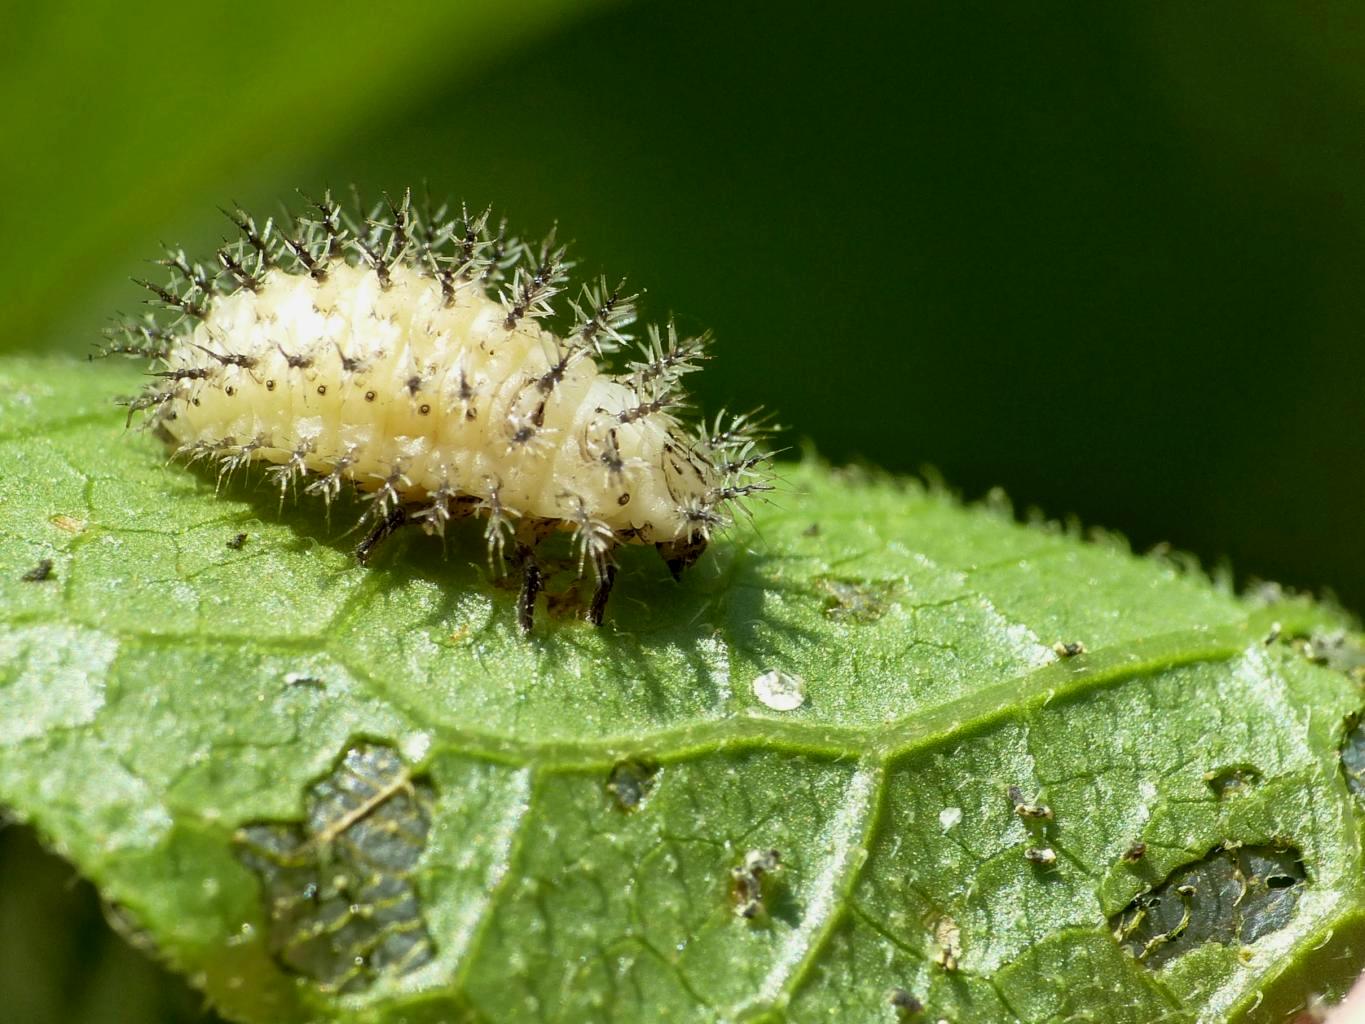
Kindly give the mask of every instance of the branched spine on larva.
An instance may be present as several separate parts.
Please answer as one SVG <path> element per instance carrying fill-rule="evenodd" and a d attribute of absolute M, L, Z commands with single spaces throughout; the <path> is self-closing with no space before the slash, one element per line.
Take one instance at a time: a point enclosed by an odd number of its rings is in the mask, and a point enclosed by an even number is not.
<path fill-rule="evenodd" d="M 574 321 L 562 337 L 545 327 L 572 266 L 552 235 L 534 250 L 507 236 L 505 221 L 490 231 L 488 212 L 453 216 L 411 197 L 348 210 L 326 193 L 301 217 L 258 221 L 239 209 L 226 213 L 242 236 L 221 246 L 207 269 L 174 248 L 160 262 L 172 278 L 166 285 L 142 281 L 168 316 L 127 321 L 115 330 L 108 351 L 146 356 L 154 361 L 153 384 L 127 402 L 130 417 L 140 409 L 178 443 L 177 455 L 218 462 L 220 482 L 251 462 L 262 461 L 281 498 L 300 489 L 330 504 L 347 481 L 369 495 L 375 528 L 360 555 L 401 524 L 413 521 L 442 536 L 450 519 L 484 516 L 490 563 L 501 564 L 509 549 L 523 569 L 522 625 L 527 628 L 541 576 L 533 561 L 536 543 L 555 528 L 573 532 L 580 574 L 590 565 L 600 584 L 589 617 L 598 622 L 613 576 L 613 550 L 623 543 L 654 543 L 676 575 L 692 563 L 745 500 L 768 488 L 760 424 L 752 415 L 721 417 L 688 432 L 676 417 L 687 404 L 683 380 L 706 359 L 709 336 L 681 337 L 673 323 L 649 327 L 638 354 L 620 373 L 605 372 L 598 363 L 629 343 L 637 296 L 601 277 L 568 302 Z"/>

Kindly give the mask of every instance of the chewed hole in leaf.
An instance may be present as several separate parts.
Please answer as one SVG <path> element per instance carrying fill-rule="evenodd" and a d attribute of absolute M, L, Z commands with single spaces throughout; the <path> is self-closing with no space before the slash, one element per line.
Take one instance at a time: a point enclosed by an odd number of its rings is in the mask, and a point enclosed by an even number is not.
<path fill-rule="evenodd" d="M 1349 789 L 1358 799 L 1365 800 L 1365 722 L 1359 714 L 1347 721 L 1347 732 L 1341 751 L 1341 766 Z"/>
<path fill-rule="evenodd" d="M 656 764 L 638 760 L 628 760 L 616 764 L 612 769 L 606 785 L 607 792 L 620 810 L 630 812 L 639 810 L 652 792 L 660 769 Z"/>
<path fill-rule="evenodd" d="M 375 743 L 350 748 L 334 771 L 310 789 L 305 820 L 300 823 L 256 823 L 241 828 L 236 837 L 238 857 L 259 877 L 269 919 L 269 948 L 285 968 L 319 982 L 330 991 L 351 992 L 364 990 L 383 972 L 406 973 L 429 961 L 434 953 L 412 877 L 427 842 L 434 792 L 427 780 L 413 778 L 394 749 Z"/>
<path fill-rule="evenodd" d="M 819 581 L 820 588 L 825 592 L 824 607 L 825 615 L 831 619 L 863 623 L 874 622 L 883 616 L 890 604 L 895 592 L 895 582 L 870 582 L 858 580 L 824 578 Z"/>
<path fill-rule="evenodd" d="M 1240 764 L 1205 773 L 1205 780 L 1212 791 L 1221 799 L 1242 793 L 1259 784 L 1262 778 L 1261 772 L 1252 765 Z"/>
<path fill-rule="evenodd" d="M 1344 630 L 1317 631 L 1309 636 L 1288 637 L 1287 642 L 1311 662 L 1365 681 L 1365 646 L 1360 639 Z"/>
<path fill-rule="evenodd" d="M 1263 846 L 1216 849 L 1202 860 L 1179 869 L 1156 888 L 1139 896 L 1109 923 L 1123 949 L 1153 970 L 1208 942 L 1246 945 L 1291 923 L 1306 876 L 1298 849 Z"/>
<path fill-rule="evenodd" d="M 937 921 L 934 927 L 934 948 L 933 963 L 944 971 L 950 973 L 956 972 L 963 954 L 961 928 L 953 918 L 946 915 Z"/>
<path fill-rule="evenodd" d="M 775 888 L 775 877 L 782 868 L 781 853 L 774 849 L 748 851 L 740 864 L 731 869 L 730 897 L 737 915 L 746 920 L 756 920 L 772 909 L 768 904 Z"/>

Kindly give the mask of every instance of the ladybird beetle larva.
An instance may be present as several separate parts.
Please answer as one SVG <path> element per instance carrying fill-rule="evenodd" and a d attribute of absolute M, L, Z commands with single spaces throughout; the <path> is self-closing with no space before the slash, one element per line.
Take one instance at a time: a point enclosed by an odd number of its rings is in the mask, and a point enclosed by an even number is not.
<path fill-rule="evenodd" d="M 560 334 L 546 326 L 570 266 L 552 237 L 536 248 L 517 242 L 484 214 L 419 211 L 408 194 L 370 209 L 344 208 L 328 193 L 300 216 L 258 221 L 239 210 L 229 214 L 242 236 L 222 246 L 209 269 L 174 249 L 163 262 L 171 283 L 142 282 L 168 314 L 122 324 L 108 350 L 152 358 L 154 381 L 126 403 L 173 442 L 177 456 L 216 461 L 221 476 L 260 461 L 283 496 L 298 487 L 328 503 L 348 484 L 369 496 L 368 534 L 354 552 L 363 565 L 384 538 L 410 523 L 442 536 L 450 519 L 483 517 L 490 561 L 502 564 L 506 545 L 522 579 L 516 619 L 529 632 L 544 575 L 535 553 L 540 541 L 557 530 L 572 531 L 581 576 L 590 565 L 597 582 L 586 618 L 599 625 L 616 575 L 615 549 L 622 544 L 654 544 L 677 579 L 749 496 L 768 488 L 755 420 L 746 414 L 687 429 L 676 416 L 687 402 L 682 379 L 704 359 L 708 336 L 680 337 L 673 325 L 649 328 L 637 355 L 615 373 L 603 361 L 632 340 L 624 330 L 635 321 L 634 298 L 600 280 L 568 303 L 573 318 Z"/>

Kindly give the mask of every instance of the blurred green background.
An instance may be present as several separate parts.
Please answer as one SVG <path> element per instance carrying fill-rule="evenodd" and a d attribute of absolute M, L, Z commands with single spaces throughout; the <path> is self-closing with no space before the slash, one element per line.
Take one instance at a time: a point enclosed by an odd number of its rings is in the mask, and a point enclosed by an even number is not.
<path fill-rule="evenodd" d="M 5 4 L 0 52 L 0 351 L 87 351 L 112 311 L 137 309 L 141 294 L 129 283 L 164 238 L 206 252 L 229 228 L 216 208 L 233 200 L 267 211 L 296 187 L 429 188 L 507 213 L 519 230 L 536 235 L 557 221 L 586 274 L 624 274 L 647 290 L 646 313 L 717 333 L 716 358 L 695 385 L 704 406 L 764 404 L 778 411 L 793 446 L 808 438 L 824 456 L 912 472 L 928 462 L 970 497 L 999 484 L 1018 504 L 1123 530 L 1140 549 L 1165 540 L 1250 577 L 1336 592 L 1350 608 L 1365 609 L 1365 545 L 1359 525 L 1365 492 L 1365 6 L 1121 3 L 1089 6 L 875 2 L 853 5 L 496 2 L 280 5 L 239 0 L 229 5 Z M 105 938 L 93 898 L 22 829 L 0 830 L 0 998 L 25 1022 L 196 1020 L 196 999 Z"/>

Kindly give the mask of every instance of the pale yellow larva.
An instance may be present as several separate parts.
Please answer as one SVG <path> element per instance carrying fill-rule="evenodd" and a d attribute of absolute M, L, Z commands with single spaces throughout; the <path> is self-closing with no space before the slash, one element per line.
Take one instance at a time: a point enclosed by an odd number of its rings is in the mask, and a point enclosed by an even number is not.
<path fill-rule="evenodd" d="M 580 574 L 590 565 L 598 581 L 586 618 L 599 625 L 615 576 L 614 550 L 621 544 L 655 544 L 676 576 L 693 563 L 743 499 L 768 488 L 752 416 L 686 429 L 675 415 L 685 401 L 681 379 L 699 365 L 707 338 L 680 338 L 673 326 L 650 328 L 640 356 L 618 373 L 604 369 L 605 358 L 630 340 L 623 332 L 635 319 L 633 298 L 600 282 L 572 303 L 573 323 L 561 336 L 544 326 L 569 265 L 552 239 L 533 250 L 488 229 L 488 216 L 418 215 L 409 195 L 363 214 L 342 209 L 329 195 L 286 225 L 233 214 L 243 238 L 219 249 L 213 273 L 173 251 L 164 262 L 174 278 L 168 287 L 142 281 L 172 314 L 165 324 L 150 318 L 125 324 L 111 350 L 149 356 L 155 361 L 154 382 L 129 402 L 131 412 L 144 409 L 187 459 L 214 459 L 224 472 L 263 461 L 284 495 L 296 484 L 329 502 L 348 483 L 370 495 L 370 533 L 355 551 L 363 563 L 383 537 L 411 522 L 441 534 L 451 518 L 483 517 L 492 561 L 501 563 L 507 543 L 523 576 L 516 619 L 529 632 L 543 578 L 535 548 L 552 531 L 573 530 Z"/>

